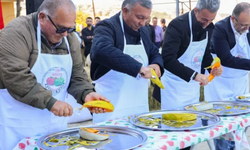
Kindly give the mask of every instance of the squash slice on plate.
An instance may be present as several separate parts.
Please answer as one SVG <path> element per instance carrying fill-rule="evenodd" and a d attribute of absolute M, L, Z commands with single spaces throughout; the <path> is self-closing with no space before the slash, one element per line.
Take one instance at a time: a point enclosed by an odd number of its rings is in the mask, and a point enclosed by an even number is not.
<path fill-rule="evenodd" d="M 109 138 L 109 135 L 107 134 L 103 134 L 97 133 L 100 131 L 95 129 L 89 128 L 81 128 L 79 131 L 80 136 L 83 140 L 84 139 L 88 140 L 93 141 L 91 140 L 96 141 L 100 141 L 105 140 Z"/>

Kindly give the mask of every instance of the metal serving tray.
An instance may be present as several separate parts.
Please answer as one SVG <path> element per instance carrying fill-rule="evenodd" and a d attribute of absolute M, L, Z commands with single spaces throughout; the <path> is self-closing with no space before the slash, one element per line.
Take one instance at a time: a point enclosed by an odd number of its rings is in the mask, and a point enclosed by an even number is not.
<path fill-rule="evenodd" d="M 54 137 L 58 139 L 65 138 L 75 137 L 80 138 L 79 132 L 80 128 L 75 128 L 69 129 L 56 133 L 48 135 L 42 136 L 42 137 L 38 139 L 37 144 L 40 148 L 47 150 L 65 150 L 69 149 L 80 150 L 86 150 L 90 149 L 97 150 L 126 150 L 135 148 L 145 143 L 147 139 L 147 135 L 144 133 L 140 131 L 134 129 L 122 127 L 112 126 L 89 126 L 85 128 L 91 128 L 96 129 L 103 133 L 109 134 L 109 140 L 101 141 L 100 140 L 97 144 L 87 145 L 82 145 L 81 147 L 75 148 L 71 148 L 76 145 L 70 146 L 63 145 L 65 146 L 49 147 L 44 144 L 44 142 L 45 142 L 51 145 L 55 145 L 59 143 L 48 142 L 50 139 Z"/>
<path fill-rule="evenodd" d="M 212 101 L 207 103 L 213 103 L 213 105 L 214 109 L 221 110 L 217 112 L 211 112 L 209 109 L 203 112 L 212 113 L 218 116 L 223 116 L 225 117 L 230 116 L 243 115 L 247 113 L 250 113 L 250 103 L 246 103 L 234 101 Z M 197 106 L 202 104 L 203 103 L 199 103 L 195 104 L 189 105 L 185 107 L 185 110 L 189 110 L 193 108 L 193 106 Z M 231 109 L 226 109 L 226 106 L 231 106 Z"/>
<path fill-rule="evenodd" d="M 243 94 L 235 97 L 236 101 L 245 102 L 250 102 L 250 93 L 246 93 L 248 94 Z M 242 96 L 246 97 L 244 98 L 239 98 Z"/>
<path fill-rule="evenodd" d="M 130 122 L 135 126 L 151 130 L 162 131 L 176 131 L 193 130 L 197 130 L 211 127 L 215 125 L 220 122 L 220 118 L 217 116 L 213 114 L 203 112 L 193 111 L 167 111 L 164 110 L 160 111 L 156 111 L 147 113 L 143 113 L 136 116 L 130 118 Z M 170 113 L 190 113 L 195 114 L 197 115 L 197 119 L 195 123 L 191 126 L 187 127 L 173 127 L 162 123 L 162 116 L 163 114 L 167 114 Z M 146 125 L 140 121 L 139 120 L 140 118 L 145 119 L 143 118 L 161 119 L 161 121 L 157 122 L 154 124 L 150 125 Z"/>

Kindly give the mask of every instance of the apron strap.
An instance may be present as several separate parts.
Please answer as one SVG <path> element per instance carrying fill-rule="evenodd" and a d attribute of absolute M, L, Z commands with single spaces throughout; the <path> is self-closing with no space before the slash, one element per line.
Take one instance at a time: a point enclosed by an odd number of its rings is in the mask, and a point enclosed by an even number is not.
<path fill-rule="evenodd" d="M 121 25 L 122 30 L 124 38 L 124 48 L 125 50 L 125 46 L 128 44 L 126 44 L 126 40 L 124 28 L 124 25 L 122 17 L 122 12 L 121 10 L 119 17 L 119 18 Z M 143 47 L 144 47 L 143 42 L 141 37 L 140 36 L 140 41 Z"/>
<path fill-rule="evenodd" d="M 194 41 L 193 40 L 192 27 L 192 21 L 191 10 L 189 13 L 189 19 L 190 33 L 190 42 Z"/>

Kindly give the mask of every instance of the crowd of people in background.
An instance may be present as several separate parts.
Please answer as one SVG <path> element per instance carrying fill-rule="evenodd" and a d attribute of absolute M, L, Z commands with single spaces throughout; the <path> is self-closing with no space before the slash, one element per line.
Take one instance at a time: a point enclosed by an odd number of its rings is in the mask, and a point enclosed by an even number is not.
<path fill-rule="evenodd" d="M 163 17 L 159 22 L 162 26 L 158 25 L 158 19 L 155 15 L 151 20 L 152 0 L 124 0 L 121 11 L 110 18 L 100 21 L 101 17 L 86 17 L 86 26 L 81 31 L 80 36 L 75 32 L 76 8 L 71 0 L 45 0 L 39 8 L 37 12 L 23 17 L 19 17 L 10 22 L 0 33 L 0 65 L 0 95 L 0 130 L 3 135 L 0 139 L 0 149 L 8 150 L 13 148 L 22 138 L 46 134 L 59 131 L 67 128 L 67 121 L 65 117 L 72 116 L 73 108 L 67 99 L 67 94 L 72 95 L 72 101 L 82 104 L 89 101 L 100 100 L 111 102 L 115 107 L 114 112 L 106 113 L 106 109 L 92 107 L 88 109 L 93 115 L 93 122 L 98 123 L 116 118 L 149 112 L 148 97 L 148 79 L 153 78 L 152 73 L 153 69 L 166 89 L 154 88 L 155 98 L 160 101 L 162 110 L 181 110 L 185 106 L 190 104 L 199 103 L 200 86 L 204 86 L 206 101 L 213 101 L 247 93 L 249 89 L 249 82 L 248 75 L 250 68 L 250 38 L 249 34 L 250 20 L 250 3 L 243 2 L 236 5 L 231 15 L 215 24 L 213 22 L 220 7 L 220 0 L 198 0 L 196 7 L 192 10 L 174 19 L 166 27 L 166 21 Z M 230 150 L 235 148 L 233 141 L 215 140 L 216 150 Z M 82 58 L 90 57 L 92 62 L 90 68 L 91 83 L 84 68 Z M 217 55 L 221 60 L 221 67 L 205 70 Z M 208 72 L 217 77 L 209 85 Z M 80 47 L 81 43 L 83 49 L 81 58 Z M 16 129 L 16 124 L 20 125 Z M 190 150 L 189 146 L 185 150 Z"/>
<path fill-rule="evenodd" d="M 161 48 L 163 43 L 163 39 L 167 28 L 166 23 L 166 19 L 162 18 L 160 21 L 161 26 L 158 25 L 158 19 L 157 17 L 153 17 L 152 21 L 150 16 L 145 22 L 145 25 L 148 29 L 149 35 L 152 42 L 159 48 Z M 87 17 L 86 20 L 86 26 L 82 28 L 81 32 L 79 34 L 82 40 L 82 41 L 83 48 L 82 46 L 83 53 L 82 51 L 83 58 L 87 58 L 90 53 L 91 48 L 93 40 L 94 32 L 96 24 L 100 21 L 101 21 L 101 18 L 97 16 L 95 17 L 94 18 L 94 22 L 92 17 Z"/>

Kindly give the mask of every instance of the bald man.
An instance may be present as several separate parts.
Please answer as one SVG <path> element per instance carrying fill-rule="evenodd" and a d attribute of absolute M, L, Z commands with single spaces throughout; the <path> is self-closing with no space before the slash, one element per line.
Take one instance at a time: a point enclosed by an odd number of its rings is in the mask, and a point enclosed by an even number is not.
<path fill-rule="evenodd" d="M 82 104 L 85 102 L 98 99 L 105 100 L 107 99 L 94 92 L 94 88 L 88 80 L 87 74 L 83 68 L 83 64 L 80 51 L 79 41 L 74 33 L 75 29 L 76 10 L 74 4 L 69 0 L 45 0 L 36 12 L 27 16 L 19 17 L 10 22 L 1 32 L 0 39 L 0 123 L 0 150 L 12 150 L 18 142 L 23 138 L 28 137 L 47 134 L 65 129 L 67 125 L 66 117 L 72 115 L 73 111 L 72 107 L 65 101 L 65 95 L 68 93 L 74 96 L 78 103 Z M 102 109 L 94 108 L 89 110 L 93 113 L 102 113 L 106 111 Z"/>

